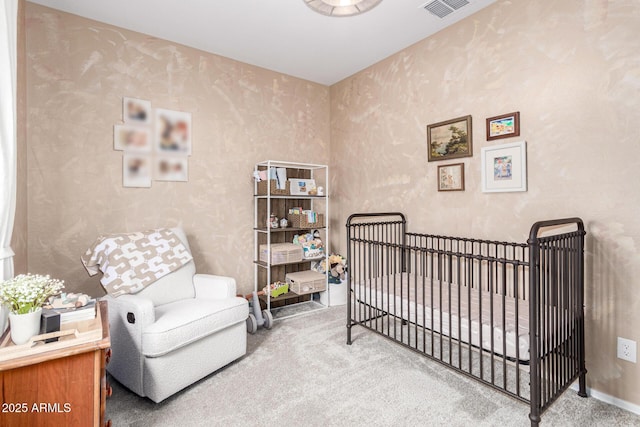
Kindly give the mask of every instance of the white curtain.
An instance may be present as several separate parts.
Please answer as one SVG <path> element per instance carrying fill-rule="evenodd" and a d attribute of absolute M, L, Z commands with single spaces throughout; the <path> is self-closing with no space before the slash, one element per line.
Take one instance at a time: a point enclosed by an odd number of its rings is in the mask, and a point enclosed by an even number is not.
<path fill-rule="evenodd" d="M 18 0 L 3 0 L 0 4 L 0 281 L 13 277 L 13 257 L 14 253 L 10 246 L 14 221 L 16 198 L 16 158 L 17 144 L 16 139 L 17 117 L 16 88 L 17 60 L 17 24 Z M 4 307 L 0 311 L 0 332 L 5 329 L 6 311 Z"/>

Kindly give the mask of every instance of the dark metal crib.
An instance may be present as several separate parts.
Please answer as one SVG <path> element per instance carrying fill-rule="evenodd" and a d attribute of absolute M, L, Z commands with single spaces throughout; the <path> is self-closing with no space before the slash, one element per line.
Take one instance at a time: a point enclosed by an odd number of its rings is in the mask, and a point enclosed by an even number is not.
<path fill-rule="evenodd" d="M 405 216 L 400 213 L 365 213 L 351 215 L 347 220 L 349 301 L 347 307 L 347 343 L 352 344 L 351 327 L 360 325 L 530 405 L 531 426 L 538 426 L 543 412 L 578 378 L 580 395 L 586 398 L 584 334 L 584 227 L 579 217 L 533 223 L 527 243 L 523 244 L 412 233 L 407 232 Z"/>

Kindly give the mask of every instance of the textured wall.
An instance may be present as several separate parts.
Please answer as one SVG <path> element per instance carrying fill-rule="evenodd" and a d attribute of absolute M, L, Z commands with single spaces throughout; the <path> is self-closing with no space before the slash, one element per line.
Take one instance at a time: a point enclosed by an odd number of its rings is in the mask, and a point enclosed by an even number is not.
<path fill-rule="evenodd" d="M 526 242 L 530 226 L 535 220 L 569 216 L 582 216 L 588 229 L 586 274 L 587 360 L 589 387 L 640 405 L 640 366 L 616 358 L 616 336 L 623 336 L 640 342 L 640 297 L 638 293 L 640 272 L 640 192 L 637 187 L 640 156 L 637 127 L 640 120 L 640 5 L 638 1 L 575 0 L 561 2 L 518 0 L 500 1 L 477 14 L 331 87 L 331 163 L 338 186 L 334 186 L 334 221 L 343 225 L 350 212 L 403 210 L 408 216 L 410 230 Z M 466 186 L 465 192 L 437 192 L 436 167 L 447 162 L 427 162 L 426 125 L 469 114 L 473 116 L 473 157 L 459 160 L 465 162 Z M 486 194 L 481 192 L 480 148 L 517 140 L 527 140 L 529 189 L 526 193 Z M 485 141 L 485 118 L 514 111 L 521 111 L 521 138 Z"/>
<path fill-rule="evenodd" d="M 89 278 L 80 262 L 80 256 L 100 233 L 130 231 L 165 226 L 182 225 L 189 235 L 198 271 L 237 277 L 240 292 L 249 292 L 253 287 L 253 209 L 251 173 L 255 162 L 271 158 L 290 161 L 328 163 L 329 125 L 329 91 L 326 87 L 97 22 L 27 3 L 28 157 L 28 250 L 30 271 L 50 274 L 66 280 L 68 289 L 79 289 L 95 295 L 103 293 L 96 278 Z M 122 188 L 122 153 L 113 149 L 113 125 L 121 122 L 123 95 L 151 100 L 152 107 L 192 112 L 193 154 L 189 159 L 189 182 L 154 182 L 151 189 Z"/>
<path fill-rule="evenodd" d="M 268 158 L 327 163 L 331 131 L 332 225 L 343 243 L 345 217 L 356 211 L 400 209 L 408 214 L 411 229 L 524 242 L 532 222 L 542 218 L 578 215 L 584 218 L 589 232 L 586 301 L 589 386 L 640 405 L 639 368 L 615 358 L 616 335 L 639 341 L 640 299 L 637 294 L 640 272 L 637 174 L 640 167 L 637 125 L 640 120 L 640 6 L 637 1 L 575 0 L 561 2 L 515 0 L 500 2 L 332 87 L 329 124 L 329 89 L 205 53 L 27 3 L 29 270 L 62 277 L 72 286 L 97 295 L 100 290 L 96 280 L 87 278 L 78 258 L 99 232 L 182 224 L 191 237 L 199 270 L 237 276 L 243 290 L 249 290 L 252 282 L 252 205 L 249 173 L 254 162 Z M 112 150 L 112 126 L 121 118 L 121 96 L 133 96 L 151 100 L 154 106 L 193 112 L 194 139 L 189 183 L 155 183 L 151 189 L 122 189 L 121 154 Z M 474 117 L 474 156 L 465 160 L 466 192 L 444 193 L 436 192 L 436 163 L 427 163 L 425 125 L 468 114 Z M 485 195 L 480 190 L 480 147 L 522 139 L 528 142 L 529 192 Z M 484 118 L 517 110 L 521 112 L 522 138 L 485 141 Z"/>

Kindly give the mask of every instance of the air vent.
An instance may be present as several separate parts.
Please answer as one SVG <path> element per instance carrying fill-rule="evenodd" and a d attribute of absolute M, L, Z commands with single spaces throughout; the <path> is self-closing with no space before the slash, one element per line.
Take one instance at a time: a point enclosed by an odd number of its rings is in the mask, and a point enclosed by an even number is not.
<path fill-rule="evenodd" d="M 453 12 L 470 3 L 466 0 L 435 0 L 423 6 L 425 10 L 440 18 L 443 18 Z"/>
<path fill-rule="evenodd" d="M 441 0 L 450 7 L 455 10 L 457 10 L 466 5 L 470 3 L 466 0 Z"/>

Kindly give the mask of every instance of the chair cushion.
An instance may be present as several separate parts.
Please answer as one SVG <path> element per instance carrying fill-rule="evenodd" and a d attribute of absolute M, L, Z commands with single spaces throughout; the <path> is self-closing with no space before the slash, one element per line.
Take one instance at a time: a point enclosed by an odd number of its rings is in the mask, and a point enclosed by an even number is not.
<path fill-rule="evenodd" d="M 193 284 L 193 277 L 196 272 L 196 268 L 192 259 L 191 261 L 183 266 L 179 269 L 168 274 L 151 284 L 135 295 L 152 300 L 154 306 L 158 306 L 184 299 L 194 298 L 195 294 L 195 290 Z"/>
<path fill-rule="evenodd" d="M 141 291 L 136 294 L 140 296 L 151 300 L 154 306 L 158 306 L 179 300 L 195 297 L 195 290 L 193 284 L 193 277 L 196 272 L 195 262 L 192 260 L 179 269 L 159 279 Z M 180 239 L 190 253 L 189 243 L 184 232 L 181 228 L 172 228 L 171 231 Z"/>
<path fill-rule="evenodd" d="M 155 322 L 147 327 L 142 333 L 142 354 L 148 357 L 159 357 L 170 352 L 239 322 L 245 322 L 249 314 L 248 302 L 243 298 L 235 297 L 221 300 L 207 299 L 186 299 L 169 303 L 155 308 Z"/>

